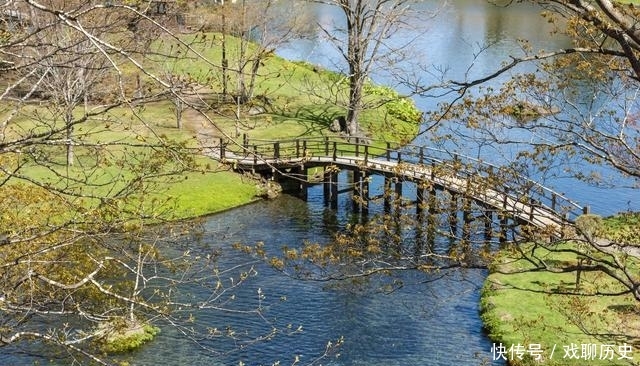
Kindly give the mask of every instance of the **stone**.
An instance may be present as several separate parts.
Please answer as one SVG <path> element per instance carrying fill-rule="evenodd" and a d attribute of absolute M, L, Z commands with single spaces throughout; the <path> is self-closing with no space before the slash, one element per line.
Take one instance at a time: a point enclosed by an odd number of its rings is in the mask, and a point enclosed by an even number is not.
<path fill-rule="evenodd" d="M 253 116 L 263 114 L 266 112 L 265 108 L 264 108 L 260 106 L 251 106 L 248 111 L 248 115 Z"/>
<path fill-rule="evenodd" d="M 347 126 L 346 119 L 344 116 L 340 116 L 334 119 L 329 127 L 330 131 L 338 133 L 339 132 L 346 132 L 347 130 Z"/>

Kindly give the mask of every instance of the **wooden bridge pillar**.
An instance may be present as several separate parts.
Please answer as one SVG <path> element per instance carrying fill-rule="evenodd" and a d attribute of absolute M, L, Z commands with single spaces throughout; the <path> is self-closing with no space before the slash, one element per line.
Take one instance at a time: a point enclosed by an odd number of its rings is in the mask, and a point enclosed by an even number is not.
<path fill-rule="evenodd" d="M 463 218 L 462 237 L 463 241 L 469 241 L 471 236 L 471 225 L 473 221 L 473 214 L 471 211 L 471 199 L 467 197 L 464 197 L 463 200 L 462 210 Z"/>
<path fill-rule="evenodd" d="M 305 201 L 307 201 L 308 197 L 308 190 L 309 180 L 308 175 L 309 173 L 307 168 L 303 166 L 300 169 L 301 173 L 300 188 L 299 197 Z"/>
<path fill-rule="evenodd" d="M 323 176 L 323 194 L 324 204 L 327 205 L 329 201 L 331 192 L 330 191 L 330 187 L 329 176 L 330 175 L 325 172 Z"/>
<path fill-rule="evenodd" d="M 458 195 L 454 192 L 449 192 L 450 197 L 448 217 L 449 224 L 450 228 L 450 232 L 454 238 L 457 234 L 458 228 Z"/>
<path fill-rule="evenodd" d="M 384 179 L 384 187 L 383 198 L 384 202 L 383 204 L 384 206 L 384 210 L 385 214 L 389 214 L 391 209 L 390 199 L 391 197 L 391 178 L 385 174 Z"/>
<path fill-rule="evenodd" d="M 490 241 L 493 235 L 493 210 L 487 207 L 484 211 L 483 215 L 484 227 L 484 236 L 486 241 Z"/>
<path fill-rule="evenodd" d="M 402 199 L 403 184 L 402 180 L 397 177 L 394 178 L 395 182 L 395 210 L 399 212 L 400 212 Z"/>
<path fill-rule="evenodd" d="M 436 217 L 438 210 L 437 208 L 438 204 L 437 195 L 437 191 L 433 185 L 429 188 L 428 211 L 427 228 L 428 226 L 427 240 L 430 247 L 433 248 L 435 241 L 437 228 Z"/>
<path fill-rule="evenodd" d="M 423 221 L 424 215 L 423 215 L 425 203 L 425 189 L 426 191 L 425 185 L 421 182 L 417 184 L 416 205 L 416 213 L 418 220 L 419 224 Z"/>
<path fill-rule="evenodd" d="M 353 210 L 356 212 L 368 213 L 369 189 L 368 181 L 366 178 L 366 173 L 358 168 L 353 171 Z"/>
<path fill-rule="evenodd" d="M 338 195 L 338 172 L 330 171 L 329 172 L 325 171 L 323 181 L 323 187 L 324 201 L 325 205 L 330 205 L 330 208 L 337 209 Z"/>
<path fill-rule="evenodd" d="M 331 196 L 331 208 L 336 209 L 337 209 L 338 203 L 338 172 L 337 172 L 330 174 L 331 193 L 330 198 Z"/>
<path fill-rule="evenodd" d="M 361 212 L 365 215 L 369 213 L 369 180 L 366 173 L 364 171 L 358 170 L 359 180 L 356 184 L 356 188 L 358 189 L 359 203 L 359 208 Z"/>
<path fill-rule="evenodd" d="M 360 209 L 362 204 L 361 203 L 360 187 L 361 181 L 361 171 L 358 169 L 354 169 L 353 172 L 353 183 L 352 181 L 353 187 L 352 197 L 353 211 L 357 213 Z"/>
<path fill-rule="evenodd" d="M 499 242 L 504 244 L 507 240 L 508 220 L 508 216 L 503 212 L 499 212 L 498 216 L 499 218 L 500 233 L 499 238 Z"/>
<path fill-rule="evenodd" d="M 361 210 L 364 215 L 368 214 L 369 204 L 369 180 L 366 176 L 366 173 L 363 173 L 362 176 L 360 188 L 361 190 L 361 196 L 363 200 L 363 203 L 361 207 Z"/>

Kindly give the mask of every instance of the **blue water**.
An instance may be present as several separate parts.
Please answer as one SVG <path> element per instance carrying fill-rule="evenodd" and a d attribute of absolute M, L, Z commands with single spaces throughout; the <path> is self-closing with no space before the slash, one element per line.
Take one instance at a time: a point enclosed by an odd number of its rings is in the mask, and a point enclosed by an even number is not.
<path fill-rule="evenodd" d="M 227 307 L 248 310 L 257 305 L 258 288 L 264 293 L 263 315 L 227 313 L 223 311 L 204 311 L 196 313 L 196 325 L 223 328 L 230 326 L 243 336 L 236 342 L 225 339 L 203 342 L 218 352 L 230 352 L 219 355 L 203 350 L 168 327 L 150 344 L 134 354 L 130 362 L 135 365 L 165 364 L 170 365 L 235 365 L 241 361 L 247 365 L 270 365 L 278 361 L 284 364 L 292 364 L 296 357 L 304 364 L 323 356 L 328 342 L 343 338 L 344 342 L 338 349 L 330 351 L 320 365 L 474 365 L 490 358 L 491 344 L 483 332 L 478 313 L 478 290 L 486 273 L 482 270 L 451 271 L 435 274 L 407 271 L 396 274 L 393 280 L 402 281 L 403 286 L 390 293 L 381 292 L 381 285 L 390 280 L 388 276 L 372 277 L 363 283 L 302 281 L 285 275 L 261 263 L 256 263 L 252 257 L 229 249 L 229 244 L 236 242 L 248 243 L 264 242 L 268 252 L 277 253 L 282 246 L 297 247 L 304 240 L 322 242 L 329 239 L 331 225 L 345 226 L 351 205 L 348 195 L 341 196 L 338 212 L 328 209 L 323 204 L 321 187 L 310 188 L 308 203 L 287 195 L 273 201 L 261 202 L 208 218 L 205 224 L 205 233 L 200 241 L 187 244 L 194 254 L 222 247 L 221 268 L 250 262 L 258 274 L 234 292 L 236 299 Z M 279 333 L 271 339 L 251 344 L 250 340 L 269 332 L 273 326 Z M 300 332 L 287 333 L 302 326 Z M 430 283 L 437 276 L 438 280 Z"/>
<path fill-rule="evenodd" d="M 402 43 L 404 39 L 415 39 L 411 49 L 420 50 L 419 55 L 411 54 L 398 62 L 407 79 L 416 74 L 424 85 L 438 84 L 440 77 L 444 80 L 471 80 L 494 72 L 501 62 L 509 62 L 511 56 L 518 57 L 524 55 L 518 39 L 527 39 L 533 50 L 550 50 L 571 46 L 570 40 L 559 35 L 550 36 L 552 25 L 539 16 L 540 10 L 528 4 L 519 4 L 505 8 L 492 5 L 484 0 L 458 0 L 445 4 L 438 1 L 425 1 L 414 7 L 425 14 L 432 14 L 437 11 L 437 17 L 422 17 L 415 28 L 399 30 L 390 42 Z M 542 176 L 534 174 L 530 177 L 566 196 L 582 206 L 589 206 L 592 212 L 605 216 L 628 210 L 640 211 L 640 191 L 637 180 L 621 178 L 618 173 L 611 169 L 587 166 L 582 160 L 576 170 L 583 173 L 594 171 L 602 176 L 600 185 L 589 184 L 563 175 L 563 166 Z M 485 142 L 476 143 L 471 139 L 483 137 L 476 131 L 467 129 L 464 122 L 447 121 L 434 134 L 441 136 L 451 135 L 460 137 L 456 144 L 450 143 L 444 146 L 461 154 L 482 158 L 496 164 L 512 159 L 514 151 L 526 145 L 511 146 Z M 346 66 L 335 47 L 319 33 L 315 37 L 282 47 L 277 51 L 284 57 L 303 60 L 339 71 L 344 71 Z M 452 101 L 453 95 L 427 94 L 413 98 L 418 108 L 426 112 L 437 110 L 439 103 Z M 395 70 L 396 64 L 391 67 L 380 67 L 372 71 L 372 79 L 379 83 L 391 85 L 410 94 L 410 89 L 389 75 L 389 70 Z M 330 27 L 333 19 L 341 19 L 341 11 L 333 7 L 316 5 L 313 13 L 319 22 Z M 434 133 L 425 133 L 412 142 L 417 145 L 433 146 Z M 509 73 L 485 85 L 499 89 L 500 83 L 511 77 Z M 581 90 L 576 85 L 578 95 L 585 94 L 592 98 L 592 89 Z M 523 65 L 514 71 L 530 70 L 536 65 Z M 604 105 L 611 105 L 612 101 L 601 95 Z M 526 136 L 508 136 L 528 141 Z M 590 114 L 596 111 L 583 111 Z"/>
<path fill-rule="evenodd" d="M 483 270 L 455 270 L 434 274 L 411 271 L 398 272 L 394 279 L 404 284 L 390 293 L 379 291 L 389 277 L 373 277 L 362 284 L 303 281 L 292 278 L 229 248 L 235 242 L 250 244 L 263 241 L 268 252 L 277 253 L 283 246 L 299 247 L 304 240 L 323 243 L 329 240 L 332 232 L 343 228 L 352 220 L 349 216 L 351 203 L 346 195 L 341 196 L 337 212 L 323 206 L 320 186 L 310 189 L 308 202 L 285 196 L 274 201 L 262 202 L 208 218 L 202 240 L 188 243 L 194 251 L 222 248 L 224 266 L 250 262 L 258 274 L 237 290 L 235 301 L 228 306 L 247 310 L 258 305 L 258 290 L 264 294 L 261 315 L 211 311 L 195 315 L 199 325 L 222 329 L 229 325 L 243 336 L 234 341 L 223 338 L 202 342 L 220 354 L 203 349 L 168 328 L 151 344 L 133 355 L 132 364 L 201 365 L 234 365 L 242 362 L 248 365 L 292 364 L 297 356 L 302 364 L 308 364 L 323 356 L 327 344 L 343 337 L 344 343 L 316 363 L 325 365 L 478 365 L 485 361 L 499 366 L 503 363 L 491 360 L 491 343 L 484 333 L 478 312 L 479 290 L 487 273 Z M 539 10 L 526 7 L 496 8 L 481 0 L 453 2 L 428 24 L 428 30 L 420 35 L 416 48 L 427 50 L 425 59 L 415 60 L 431 67 L 443 66 L 449 70 L 449 77 L 458 79 L 467 72 L 470 77 L 484 74 L 494 69 L 497 63 L 518 52 L 517 38 L 528 38 L 536 48 L 551 49 L 567 45 L 567 40 L 548 37 L 549 24 L 537 17 Z M 605 215 L 629 209 L 640 210 L 640 194 L 636 188 L 598 188 L 566 178 L 554 177 L 544 182 L 579 203 L 591 205 L 593 211 Z M 278 49 L 284 57 L 303 60 L 341 71 L 340 59 L 328 43 L 317 37 Z M 319 21 L 329 21 L 336 18 L 335 9 L 318 6 L 315 10 Z M 425 97 L 415 101 L 425 111 L 434 109 L 443 98 Z M 249 340 L 271 332 L 272 327 L 279 331 L 272 339 L 253 343 Z M 477 151 L 479 156 L 490 155 L 500 149 L 489 145 L 486 151 Z M 383 71 L 374 76 L 378 82 L 390 81 Z M 463 146 L 461 150 L 473 156 L 477 147 Z M 426 1 L 422 6 L 429 10 L 441 2 Z M 474 58 L 480 48 L 489 44 L 494 45 Z M 382 184 L 375 180 L 372 184 L 373 194 Z"/>

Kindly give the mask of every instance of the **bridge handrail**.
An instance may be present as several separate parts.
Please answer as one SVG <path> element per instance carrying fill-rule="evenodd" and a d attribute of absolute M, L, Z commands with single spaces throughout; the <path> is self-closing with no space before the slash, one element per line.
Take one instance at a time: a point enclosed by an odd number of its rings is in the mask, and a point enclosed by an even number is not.
<path fill-rule="evenodd" d="M 394 142 L 353 138 L 355 142 L 322 137 L 285 139 L 281 140 L 249 139 L 244 135 L 242 144 L 229 144 L 221 140 L 220 145 L 221 151 L 225 150 L 239 157 L 246 158 L 253 157 L 255 163 L 265 159 L 288 160 L 309 157 L 319 153 L 323 156 L 335 158 L 340 157 L 363 157 L 365 161 L 369 159 L 383 159 L 400 163 L 405 162 L 421 165 L 438 165 L 453 168 L 453 173 L 464 179 L 471 179 L 477 175 L 485 177 L 499 171 L 503 168 L 483 160 L 462 154 L 452 153 L 444 149 L 409 144 L 403 145 Z M 514 187 L 505 182 L 501 184 L 505 193 L 519 200 L 526 197 L 531 200 L 530 204 L 556 214 L 563 213 L 566 219 L 573 220 L 578 216 L 589 211 L 587 207 L 583 207 L 562 194 L 527 177 L 518 174 L 517 178 L 522 180 L 527 189 L 522 191 L 522 185 Z"/>

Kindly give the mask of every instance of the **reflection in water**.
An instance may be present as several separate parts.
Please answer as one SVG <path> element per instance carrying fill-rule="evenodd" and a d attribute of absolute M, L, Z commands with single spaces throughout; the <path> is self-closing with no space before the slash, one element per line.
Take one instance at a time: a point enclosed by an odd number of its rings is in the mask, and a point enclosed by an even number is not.
<path fill-rule="evenodd" d="M 330 365 L 477 365 L 491 356 L 491 344 L 483 332 L 478 313 L 479 288 L 486 274 L 483 270 L 455 270 L 437 275 L 444 277 L 434 282 L 435 275 L 414 271 L 401 273 L 403 286 L 390 294 L 377 292 L 377 284 L 385 279 L 372 277 L 365 286 L 297 281 L 263 264 L 254 263 L 257 274 L 236 292 L 232 304 L 236 309 L 256 306 L 258 290 L 263 293 L 264 320 L 254 315 L 214 311 L 193 311 L 199 326 L 225 329 L 228 325 L 251 337 L 270 332 L 270 326 L 286 330 L 290 324 L 294 330 L 301 326 L 303 331 L 283 332 L 270 339 L 238 349 L 236 343 L 222 337 L 207 344 L 220 354 L 202 349 L 171 327 L 163 327 L 162 333 L 151 343 L 126 358 L 132 365 L 237 365 L 241 361 L 248 365 L 269 365 L 277 361 L 291 365 L 297 355 L 304 365 L 323 353 L 328 342 L 344 336 L 345 342 L 340 351 L 341 357 L 322 362 Z M 546 38 L 547 23 L 538 18 L 536 9 L 517 7 L 505 9 L 492 6 L 481 0 L 456 0 L 437 17 L 431 20 L 430 31 L 422 35 L 416 48 L 425 49 L 432 65 L 446 65 L 454 75 L 463 75 L 469 67 L 478 46 L 490 43 L 496 45 L 482 53 L 473 65 L 473 72 L 480 73 L 490 70 L 511 54 L 519 52 L 516 39 L 522 37 L 533 39 L 538 47 L 550 49 L 562 45 L 564 41 Z M 203 237 L 198 241 L 179 243 L 194 253 L 206 253 L 219 249 L 222 254 L 220 267 L 228 268 L 254 259 L 229 248 L 231 244 L 264 242 L 271 253 L 277 253 L 285 246 L 298 246 L 305 240 L 327 242 L 331 234 L 348 223 L 351 204 L 346 198 L 341 200 L 337 211 L 327 209 L 322 203 L 321 186 L 310 190 L 308 203 L 286 196 L 273 201 L 257 203 L 207 218 Z M 279 51 L 285 57 L 310 61 L 332 67 L 338 58 L 330 47 L 316 38 Z M 583 190 L 583 195 L 593 195 L 609 201 L 604 204 L 624 210 L 627 200 L 638 196 L 630 191 L 622 204 L 612 201 L 610 196 Z M 2 354 L 0 364 L 32 364 L 34 360 L 22 355 Z M 434 109 L 438 99 L 419 99 L 418 104 L 424 110 Z M 317 13 L 317 21 L 330 22 L 332 18 L 323 9 Z M 379 178 L 373 177 L 372 196 L 381 194 Z M 425 2 L 421 4 L 429 11 L 437 2 Z M 572 196 L 579 192 L 565 191 Z"/>

